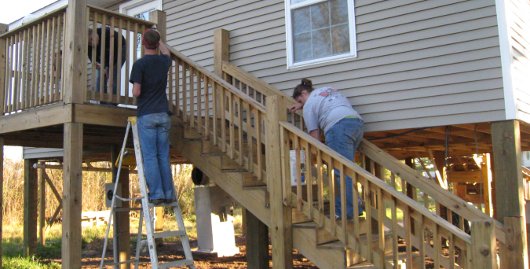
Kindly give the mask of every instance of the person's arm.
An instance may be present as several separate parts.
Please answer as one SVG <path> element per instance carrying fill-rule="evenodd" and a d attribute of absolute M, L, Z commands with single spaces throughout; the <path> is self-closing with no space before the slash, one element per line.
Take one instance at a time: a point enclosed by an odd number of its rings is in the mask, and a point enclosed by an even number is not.
<path fill-rule="evenodd" d="M 292 105 L 288 107 L 288 110 L 291 112 L 295 112 L 300 110 L 304 107 L 303 106 L 302 104 L 297 102 L 298 103 L 295 103 Z"/>
<path fill-rule="evenodd" d="M 308 133 L 314 138 L 320 141 L 320 130 L 318 129 L 314 130 L 313 130 Z"/>
<path fill-rule="evenodd" d="M 136 97 L 140 96 L 141 92 L 141 85 L 142 84 L 134 82 L 136 83 L 133 84 L 133 95 Z"/>
<path fill-rule="evenodd" d="M 160 53 L 167 56 L 170 56 L 170 52 L 165 43 L 161 41 L 159 41 L 159 45 Z"/>

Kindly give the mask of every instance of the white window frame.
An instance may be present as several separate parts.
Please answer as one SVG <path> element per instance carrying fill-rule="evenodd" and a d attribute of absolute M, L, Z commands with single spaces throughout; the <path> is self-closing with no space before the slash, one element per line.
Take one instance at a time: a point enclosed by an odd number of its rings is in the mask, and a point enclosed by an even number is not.
<path fill-rule="evenodd" d="M 350 35 L 350 52 L 346 54 L 337 55 L 315 59 L 294 63 L 292 31 L 292 24 L 291 11 L 294 9 L 312 5 L 326 1 L 328 0 L 310 0 L 292 5 L 290 0 L 285 0 L 285 25 L 286 29 L 287 63 L 287 69 L 289 69 L 307 66 L 335 61 L 345 59 L 357 57 L 356 34 L 354 0 L 346 0 L 348 5 L 349 37 Z"/>
<path fill-rule="evenodd" d="M 163 10 L 163 1 L 161 0 L 134 0 L 119 5 L 119 12 L 125 14 L 135 13 L 135 9 L 142 10 L 154 9 L 157 10 Z"/>

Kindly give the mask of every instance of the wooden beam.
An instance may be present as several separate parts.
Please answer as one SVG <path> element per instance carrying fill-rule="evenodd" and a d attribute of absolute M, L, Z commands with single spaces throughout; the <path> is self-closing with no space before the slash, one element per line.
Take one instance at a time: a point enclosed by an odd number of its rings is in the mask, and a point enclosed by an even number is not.
<path fill-rule="evenodd" d="M 83 126 L 84 125 L 77 123 L 66 123 L 64 126 L 64 151 L 63 174 L 64 178 L 63 187 L 63 218 L 62 241 L 62 268 L 81 268 L 81 244 L 82 240 L 81 233 L 82 190 L 82 172 L 81 168 L 82 164 Z"/>
<path fill-rule="evenodd" d="M 520 217 L 524 220 L 525 214 L 524 185 L 521 168 L 521 158 L 520 135 L 519 121 L 513 120 L 494 122 L 491 125 L 495 178 L 496 206 L 496 219 L 503 221 L 508 217 Z M 519 229 L 506 233 L 506 241 L 512 243 L 512 247 L 516 247 L 511 254 L 515 257 L 508 258 L 518 263 L 512 264 L 508 268 L 528 268 L 528 258 L 526 236 L 527 238 L 525 225 L 514 225 L 513 229 Z M 507 255 L 502 255 L 501 263 L 507 259 Z"/>
<path fill-rule="evenodd" d="M 473 268 L 490 269 L 497 268 L 496 256 L 496 238 L 494 230 L 494 224 L 490 221 L 472 221 L 471 238 L 471 257 Z M 515 267 L 504 267 L 507 268 L 517 268 Z"/>
<path fill-rule="evenodd" d="M 269 244 L 268 235 L 268 227 L 263 223 L 255 216 L 248 210 L 244 210 L 244 216 L 245 222 L 246 232 L 247 268 L 264 269 L 268 269 L 269 260 L 268 249 Z"/>
<path fill-rule="evenodd" d="M 36 171 L 32 166 L 38 162 L 33 159 L 24 160 L 24 220 L 23 235 L 24 255 L 30 256 L 36 253 L 37 241 L 37 222 L 38 210 L 37 206 L 38 198 L 37 194 L 38 192 L 38 183 Z"/>
<path fill-rule="evenodd" d="M 45 170 L 45 161 L 40 161 L 38 166 L 36 167 L 38 176 L 37 176 L 39 184 L 39 243 L 42 247 L 45 243 L 45 230 L 46 224 L 45 219 L 46 197 L 46 180 L 44 176 Z"/>
<path fill-rule="evenodd" d="M 34 129 L 49 126 L 62 124 L 66 122 L 71 122 L 72 105 L 59 104 L 49 105 L 29 110 L 30 111 L 0 117 L 0 133 L 6 133 L 31 129 Z"/>
<path fill-rule="evenodd" d="M 280 146 L 282 142 L 279 134 L 280 130 L 279 121 L 287 121 L 287 112 L 280 109 L 286 107 L 284 104 L 284 98 L 277 95 L 266 97 L 266 113 L 267 117 L 266 122 L 266 143 L 267 147 L 266 154 L 266 161 L 267 173 L 266 177 L 267 185 L 270 194 L 271 214 L 271 228 L 272 254 L 273 268 L 282 268 L 287 269 L 292 268 L 292 248 L 293 244 L 292 237 L 292 215 L 290 206 L 284 205 L 282 173 L 282 163 Z"/>
<path fill-rule="evenodd" d="M 120 127 L 125 127 L 127 124 L 127 119 L 128 117 L 136 115 L 136 110 L 123 108 L 119 108 L 106 106 L 102 106 L 79 104 L 73 105 L 73 117 L 72 121 L 75 122 L 86 124 Z"/>
<path fill-rule="evenodd" d="M 87 9 L 87 0 L 69 0 L 65 23 L 64 52 L 63 88 L 64 94 L 64 103 L 83 103 L 85 98 L 83 94 L 86 90 L 87 82 L 87 58 L 88 42 Z"/>

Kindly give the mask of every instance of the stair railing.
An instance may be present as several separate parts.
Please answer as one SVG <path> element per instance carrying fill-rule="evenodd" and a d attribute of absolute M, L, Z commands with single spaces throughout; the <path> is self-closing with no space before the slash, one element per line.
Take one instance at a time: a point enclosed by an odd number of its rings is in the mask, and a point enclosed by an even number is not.
<path fill-rule="evenodd" d="M 376 185 L 369 183 L 369 179 L 376 179 L 394 189 L 392 194 L 382 194 L 380 202 L 387 204 L 393 199 L 397 205 L 397 196 L 393 196 L 396 191 L 401 193 L 400 198 L 404 196 L 413 201 L 417 211 L 412 212 L 410 206 L 404 207 L 394 206 L 402 223 L 395 233 L 392 224 L 395 220 L 386 216 L 378 229 L 389 230 L 400 240 L 409 237 L 407 248 L 408 263 L 424 260 L 428 255 L 435 264 L 451 265 L 450 260 L 455 260 L 454 264 L 469 268 L 466 259 L 470 259 L 473 249 L 469 245 L 465 246 L 464 241 L 469 243 L 469 233 L 473 234 L 473 229 L 485 225 L 494 230 L 493 234 L 502 248 L 505 241 L 505 236 L 502 224 L 496 221 L 456 196 L 437 187 L 423 184 L 424 178 L 418 173 L 376 147 L 365 139 L 359 150 L 363 157 L 363 166 L 373 175 L 368 177 L 358 171 L 350 170 L 348 172 L 358 175 L 357 194 L 364 198 L 371 197 L 367 206 L 366 218 L 375 222 L 382 213 L 390 209 L 379 210 L 377 194 L 379 190 L 371 191 Z M 334 194 L 331 187 L 332 176 L 315 173 L 315 168 L 323 169 L 329 173 L 331 165 L 338 161 L 330 156 L 323 158 L 322 152 L 314 149 L 316 140 L 295 138 L 292 135 L 292 126 L 303 127 L 301 115 L 292 113 L 288 118 L 291 123 L 291 135 L 289 142 L 289 152 L 284 151 L 284 167 L 290 167 L 284 173 L 293 171 L 290 163 L 291 151 L 295 152 L 295 167 L 301 167 L 304 159 L 308 162 L 303 165 L 305 171 L 294 169 L 296 175 L 284 177 L 284 181 L 293 181 L 295 192 L 285 192 L 290 197 L 284 197 L 288 201 L 292 201 L 294 206 L 305 212 L 308 217 L 325 226 L 336 235 L 337 224 L 329 214 L 325 218 L 322 212 L 334 212 L 334 196 L 338 195 L 344 200 L 345 192 Z M 261 96 L 274 93 L 287 99 L 285 103 L 292 104 L 294 100 L 267 84 L 225 61 L 223 68 L 223 77 L 242 93 L 264 104 Z M 426 221 L 425 216 L 419 217 L 419 211 L 428 215 L 434 215 L 443 220 L 442 224 L 433 225 L 432 220 Z M 424 250 L 424 255 L 413 255 L 412 249 Z M 338 234 L 347 243 L 348 233 Z M 310 185 L 318 185 L 317 189 L 303 187 L 304 184 Z M 435 241 L 427 245 L 426 234 Z M 359 227 L 357 218 L 353 218 L 353 227 Z M 437 256 L 442 248 L 448 255 Z M 341 222 L 339 226 L 345 231 L 346 223 Z M 449 243 L 449 247 L 444 248 L 441 243 L 446 244 L 454 240 L 453 244 Z M 290 188 L 290 183 L 284 182 L 284 189 Z M 472 230 L 465 222 L 474 223 Z M 302 174 L 307 182 L 301 183 Z M 283 129 L 290 129 L 282 122 Z M 394 250 L 395 260 L 399 254 Z M 303 135 L 299 127 L 297 134 Z M 456 234 L 447 235 L 448 230 Z M 383 262 L 380 256 L 376 262 Z M 422 195 L 409 195 L 415 192 Z M 377 240 L 385 241 L 383 237 Z M 442 233 L 439 229 L 446 229 Z M 342 164 L 343 170 L 347 167 Z"/>

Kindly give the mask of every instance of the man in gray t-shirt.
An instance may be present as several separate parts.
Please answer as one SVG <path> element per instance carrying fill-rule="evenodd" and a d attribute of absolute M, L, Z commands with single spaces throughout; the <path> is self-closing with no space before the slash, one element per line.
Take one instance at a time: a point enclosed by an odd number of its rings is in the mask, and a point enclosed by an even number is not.
<path fill-rule="evenodd" d="M 320 140 L 322 130 L 324 133 L 326 145 L 348 159 L 354 161 L 355 152 L 362 139 L 363 133 L 363 121 L 359 114 L 354 110 L 348 100 L 336 90 L 328 87 L 313 89 L 311 80 L 306 79 L 302 79 L 302 83 L 294 89 L 293 98 L 298 102 L 289 108 L 292 111 L 303 109 L 304 122 L 309 133 L 312 137 Z M 346 191 L 346 214 L 348 219 L 353 218 L 353 195 L 351 191 Z M 340 195 L 336 195 L 335 204 L 335 212 L 337 218 L 342 216 Z M 346 176 L 346 190 L 353 190 L 352 178 Z M 339 194 L 340 192 L 340 182 L 339 180 L 334 182 Z M 363 213 L 362 202 L 359 199 L 359 214 Z M 334 171 L 338 179 L 340 175 L 338 171 Z"/>

